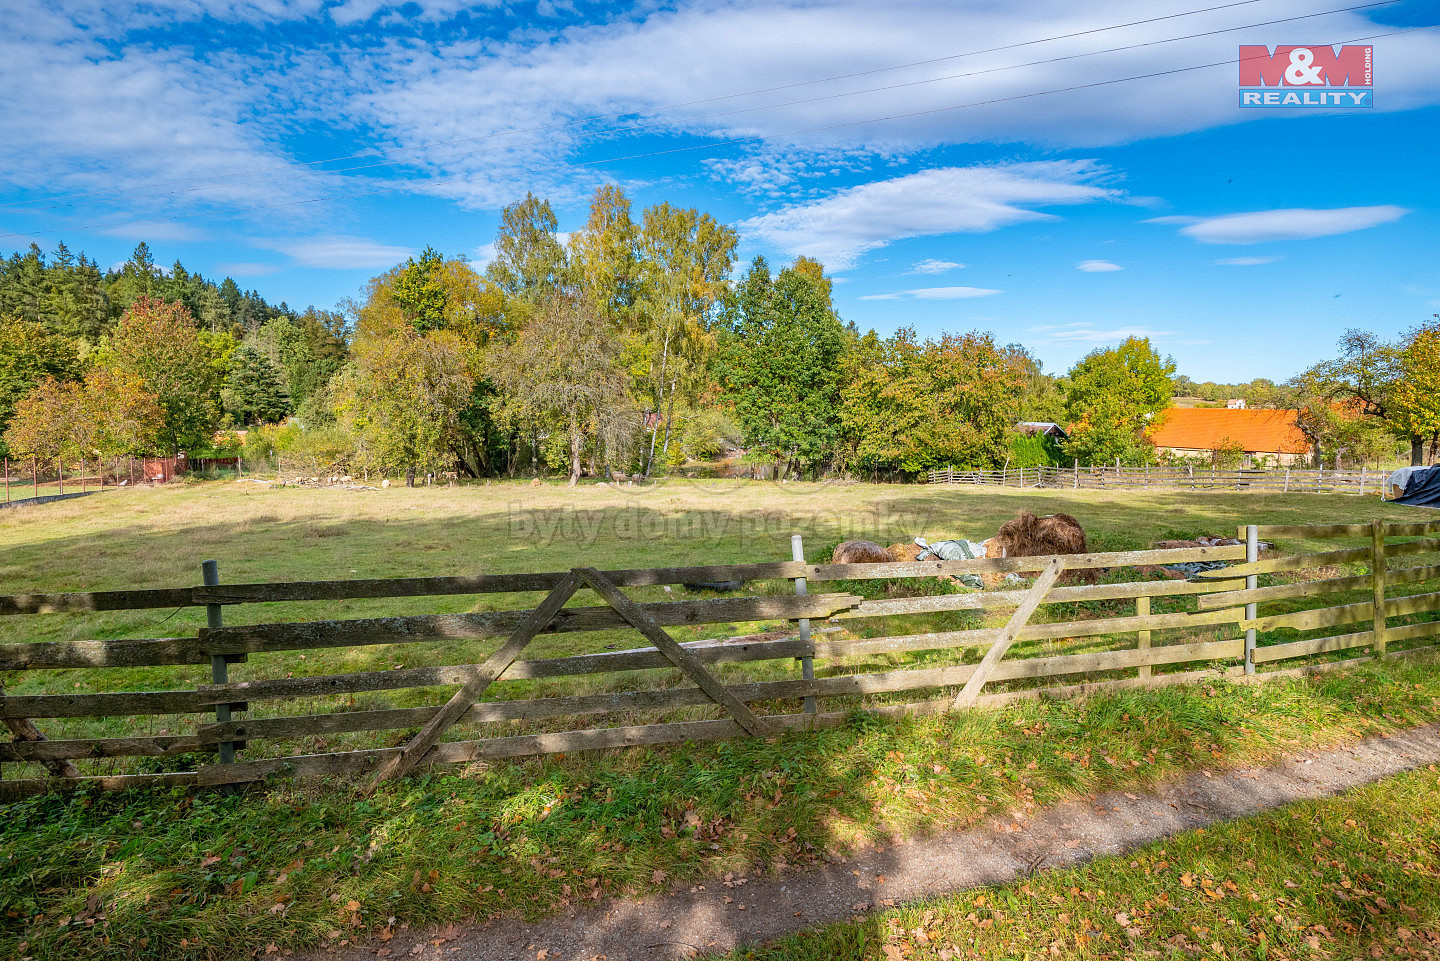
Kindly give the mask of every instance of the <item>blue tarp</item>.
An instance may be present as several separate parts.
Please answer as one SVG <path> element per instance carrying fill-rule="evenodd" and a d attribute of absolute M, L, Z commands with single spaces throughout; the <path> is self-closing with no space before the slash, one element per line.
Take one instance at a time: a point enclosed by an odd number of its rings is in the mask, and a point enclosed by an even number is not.
<path fill-rule="evenodd" d="M 1401 497 L 1397 498 L 1392 502 L 1407 505 L 1440 508 L 1440 469 L 1418 470 L 1412 473 L 1404 489 Z"/>

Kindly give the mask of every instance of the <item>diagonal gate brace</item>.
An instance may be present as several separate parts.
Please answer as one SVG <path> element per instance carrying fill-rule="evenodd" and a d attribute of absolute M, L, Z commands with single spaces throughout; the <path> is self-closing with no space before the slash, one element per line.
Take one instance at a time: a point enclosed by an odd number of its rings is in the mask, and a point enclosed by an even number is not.
<path fill-rule="evenodd" d="M 566 575 L 544 600 L 527 617 L 504 644 L 481 665 L 476 675 L 464 684 L 441 709 L 439 713 L 407 744 L 400 754 L 390 759 L 377 770 L 366 790 L 372 791 L 384 780 L 402 776 L 410 771 L 450 727 L 458 721 L 513 662 L 534 637 L 553 620 L 578 587 L 577 576 L 572 573 Z"/>
<path fill-rule="evenodd" d="M 573 573 L 598 594 L 628 622 L 638 630 L 678 668 L 690 678 L 713 701 L 723 707 L 742 728 L 753 736 L 765 736 L 772 733 L 771 725 L 760 719 L 719 680 L 675 642 L 663 628 L 641 608 L 620 591 L 617 586 L 597 570 L 592 568 L 575 568 Z"/>
<path fill-rule="evenodd" d="M 1018 607 L 963 688 L 957 695 L 953 703 L 954 707 L 969 707 L 975 704 L 981 690 L 1007 653 L 1019 633 L 1026 625 L 1055 583 L 1065 566 L 1064 557 L 1056 556 L 1044 569 Z"/>

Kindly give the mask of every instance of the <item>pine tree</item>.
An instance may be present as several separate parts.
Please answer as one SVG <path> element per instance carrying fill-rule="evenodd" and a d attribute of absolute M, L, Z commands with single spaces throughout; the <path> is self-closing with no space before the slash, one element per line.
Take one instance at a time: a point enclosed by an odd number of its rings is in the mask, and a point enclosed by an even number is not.
<path fill-rule="evenodd" d="M 276 367 L 266 355 L 255 346 L 248 344 L 237 349 L 231 357 L 230 371 L 221 392 L 225 408 L 239 424 L 273 423 L 283 419 L 291 410 L 290 396 Z"/>

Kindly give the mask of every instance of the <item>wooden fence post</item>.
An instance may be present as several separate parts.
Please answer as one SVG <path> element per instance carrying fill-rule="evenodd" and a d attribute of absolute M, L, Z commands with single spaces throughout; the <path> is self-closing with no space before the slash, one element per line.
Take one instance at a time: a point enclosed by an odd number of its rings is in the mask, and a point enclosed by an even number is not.
<path fill-rule="evenodd" d="M 1283 493 L 1288 493 L 1291 469 L 1288 466 L 1285 470 L 1284 487 Z"/>
<path fill-rule="evenodd" d="M 1078 490 L 1079 486 L 1079 476 L 1078 457 L 1076 457 L 1074 461 L 1074 481 L 1073 488 Z"/>
<path fill-rule="evenodd" d="M 1151 598 L 1147 596 L 1136 597 L 1135 612 L 1137 617 L 1148 617 L 1151 612 Z M 1137 650 L 1145 650 L 1151 648 L 1151 631 L 1142 629 L 1138 634 Z M 1146 664 L 1139 667 L 1138 676 L 1143 678 L 1151 676 L 1152 672 L 1150 665 Z"/>
<path fill-rule="evenodd" d="M 38 462 L 35 456 L 32 454 L 32 497 L 38 500 Z"/>
<path fill-rule="evenodd" d="M 212 684 L 228 684 L 228 662 L 226 654 L 211 655 Z M 215 587 L 219 586 L 218 563 L 213 560 L 202 561 L 202 582 L 207 587 Z M 223 627 L 223 607 L 219 604 L 206 604 L 207 627 L 213 630 Z M 235 762 L 235 744 L 232 740 L 218 743 L 219 762 L 228 764 Z M 232 704 L 227 703 L 216 705 L 216 723 L 228 723 L 232 717 Z"/>
<path fill-rule="evenodd" d="M 1244 641 L 1244 674 L 1249 675 L 1255 674 L 1254 653 L 1257 631 L 1252 627 L 1246 630 Z M 1258 526 L 1253 524 L 1246 527 L 1246 564 L 1258 562 Z M 1245 619 L 1252 622 L 1257 616 L 1257 605 L 1253 602 L 1245 605 Z M 1258 586 L 1258 575 L 1251 575 L 1246 578 L 1246 590 L 1255 590 Z"/>
<path fill-rule="evenodd" d="M 59 495 L 63 496 L 64 492 L 63 483 L 63 462 L 61 458 L 57 456 L 57 467 L 58 489 Z"/>
<path fill-rule="evenodd" d="M 1367 475 L 1367 466 L 1363 465 L 1359 484 L 1359 496 L 1364 497 Z"/>
<path fill-rule="evenodd" d="M 9 457 L 4 458 L 5 485 L 6 501 L 8 504 L 11 500 L 10 491 L 9 459 Z"/>
<path fill-rule="evenodd" d="M 1372 569 L 1374 616 L 1373 620 L 1374 650 L 1377 655 L 1383 655 L 1386 650 L 1386 634 L 1387 626 L 1385 589 L 1386 573 L 1385 538 L 1385 526 L 1383 521 L 1375 520 L 1372 524 L 1372 547 L 1374 555 L 1372 561 Z"/>
<path fill-rule="evenodd" d="M 801 642 L 811 647 L 811 651 L 800 657 L 802 678 L 806 682 L 814 681 L 813 652 L 810 618 L 800 618 L 798 622 L 798 632 Z M 797 533 L 791 537 L 792 561 L 805 563 L 802 535 Z M 794 589 L 796 596 L 807 596 L 808 592 L 807 580 L 803 576 L 794 578 Z M 815 714 L 817 710 L 814 695 L 808 694 L 803 697 L 803 711 L 807 714 Z"/>

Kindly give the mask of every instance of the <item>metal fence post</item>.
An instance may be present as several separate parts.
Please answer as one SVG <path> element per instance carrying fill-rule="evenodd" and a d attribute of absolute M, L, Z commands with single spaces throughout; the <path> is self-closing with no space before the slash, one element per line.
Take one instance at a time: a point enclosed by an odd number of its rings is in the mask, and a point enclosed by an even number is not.
<path fill-rule="evenodd" d="M 1254 653 L 1256 642 L 1256 630 L 1252 627 L 1246 630 L 1244 642 L 1244 674 L 1251 675 L 1255 674 Z M 1258 562 L 1258 526 L 1252 524 L 1246 526 L 1246 563 Z M 1245 605 L 1245 619 L 1252 622 L 1257 616 L 1257 605 L 1253 602 Z M 1255 590 L 1258 586 L 1258 576 L 1253 574 L 1246 577 L 1246 590 Z"/>
<path fill-rule="evenodd" d="M 1136 617 L 1148 618 L 1151 613 L 1151 598 L 1147 596 L 1136 597 L 1135 606 Z M 1152 639 L 1151 630 L 1138 630 L 1137 650 L 1146 650 L 1150 648 Z M 1151 666 L 1143 663 L 1138 669 L 1138 676 L 1144 678 L 1152 676 Z"/>
<path fill-rule="evenodd" d="M 1372 562 L 1373 597 L 1374 613 L 1373 620 L 1374 650 L 1377 655 L 1383 655 L 1386 650 L 1386 637 L 1387 623 L 1385 590 L 1386 572 L 1385 539 L 1385 523 L 1376 519 L 1371 525 L 1373 557 Z"/>
<path fill-rule="evenodd" d="M 211 655 L 212 683 L 219 684 L 228 683 L 228 662 L 225 654 Z M 205 587 L 219 587 L 218 563 L 213 560 L 202 561 L 202 579 Z M 216 629 L 223 627 L 223 607 L 219 604 L 206 604 L 207 628 Z M 235 763 L 235 744 L 231 741 L 222 741 L 218 745 L 220 763 Z M 228 723 L 231 719 L 232 713 L 230 703 L 216 705 L 216 723 Z"/>
<path fill-rule="evenodd" d="M 802 643 L 809 647 L 809 651 L 801 657 L 802 679 L 806 681 L 815 680 L 813 661 L 813 649 L 810 620 L 806 618 L 799 618 L 799 637 Z M 792 558 L 795 562 L 804 563 L 802 535 L 794 534 L 791 539 Z M 796 596 L 806 596 L 808 592 L 807 581 L 804 576 L 794 578 L 794 588 Z M 812 715 L 816 713 L 816 703 L 813 694 L 808 694 L 803 697 L 804 713 Z"/>

